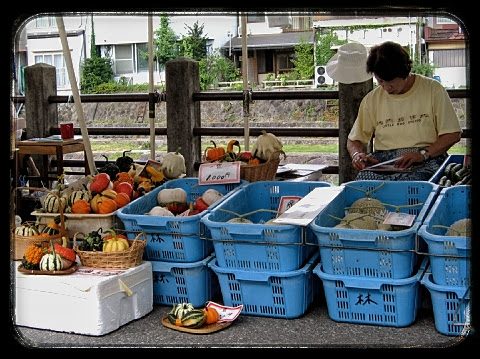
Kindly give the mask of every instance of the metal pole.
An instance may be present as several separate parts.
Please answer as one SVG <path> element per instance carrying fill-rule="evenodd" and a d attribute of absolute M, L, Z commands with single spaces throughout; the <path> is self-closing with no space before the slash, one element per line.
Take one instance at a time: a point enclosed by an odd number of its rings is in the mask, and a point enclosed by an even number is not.
<path fill-rule="evenodd" d="M 153 26 L 152 15 L 148 15 L 148 49 L 149 71 L 149 109 L 150 131 L 150 155 L 151 159 L 155 160 L 155 109 L 154 98 L 153 61 Z"/>
<path fill-rule="evenodd" d="M 246 151 L 249 151 L 249 112 L 248 79 L 248 58 L 247 37 L 247 33 L 246 29 L 247 23 L 246 18 L 246 14 L 242 13 L 241 19 L 242 39 L 242 67 L 243 89 L 243 104 L 244 126 L 244 146 Z"/>
<path fill-rule="evenodd" d="M 76 80 L 69 48 L 62 16 L 57 16 L 56 19 L 62 46 L 64 56 L 72 92 L 74 99 L 74 103 L 78 117 L 78 120 L 80 125 L 83 141 L 91 175 L 96 173 L 96 169 L 87 128 L 86 125 L 79 92 Z"/>

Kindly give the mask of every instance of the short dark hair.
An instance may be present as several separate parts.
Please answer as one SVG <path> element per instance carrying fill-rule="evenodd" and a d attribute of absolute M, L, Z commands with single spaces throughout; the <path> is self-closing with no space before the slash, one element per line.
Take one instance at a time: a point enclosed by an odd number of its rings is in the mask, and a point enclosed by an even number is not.
<path fill-rule="evenodd" d="M 366 64 L 366 68 L 367 72 L 377 75 L 380 78 L 385 81 L 390 81 L 398 77 L 405 79 L 410 73 L 412 66 L 412 61 L 407 52 L 400 44 L 390 41 L 381 44 L 373 46 L 370 51 Z"/>

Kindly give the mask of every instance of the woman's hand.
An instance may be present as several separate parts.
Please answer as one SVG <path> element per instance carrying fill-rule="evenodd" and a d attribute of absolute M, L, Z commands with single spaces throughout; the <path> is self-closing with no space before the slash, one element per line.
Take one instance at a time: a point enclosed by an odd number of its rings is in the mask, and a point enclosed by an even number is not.
<path fill-rule="evenodd" d="M 360 152 L 355 155 L 352 160 L 352 164 L 355 169 L 359 170 L 359 171 L 364 169 L 368 165 L 373 165 L 379 163 L 379 161 L 378 160 L 374 158 L 369 156 L 362 152 Z"/>
<path fill-rule="evenodd" d="M 415 163 L 420 163 L 424 162 L 424 156 L 419 152 L 407 152 L 398 160 L 394 163 L 394 167 L 399 168 L 407 168 L 411 166 Z"/>

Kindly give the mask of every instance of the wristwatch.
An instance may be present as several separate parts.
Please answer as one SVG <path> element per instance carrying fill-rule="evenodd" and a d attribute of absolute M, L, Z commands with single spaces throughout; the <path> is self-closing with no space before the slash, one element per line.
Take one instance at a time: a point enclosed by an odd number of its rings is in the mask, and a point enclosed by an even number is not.
<path fill-rule="evenodd" d="M 428 153 L 425 149 L 423 149 L 419 151 L 423 156 L 424 157 L 424 161 L 427 161 L 430 157 Z"/>

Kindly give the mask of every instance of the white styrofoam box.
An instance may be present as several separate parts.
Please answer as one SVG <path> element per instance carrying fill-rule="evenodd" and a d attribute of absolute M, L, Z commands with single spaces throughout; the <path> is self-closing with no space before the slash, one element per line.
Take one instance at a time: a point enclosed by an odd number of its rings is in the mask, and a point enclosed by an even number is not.
<path fill-rule="evenodd" d="M 116 228 L 123 228 L 123 226 L 114 213 L 104 214 L 83 214 L 63 213 L 67 218 L 66 226 L 70 236 L 72 239 L 76 232 L 81 232 L 85 234 L 93 231 L 97 231 L 100 227 L 104 231 L 112 227 L 114 223 L 121 224 Z M 47 213 L 34 211 L 30 214 L 36 217 L 37 221 L 41 224 L 45 224 L 51 221 L 59 213 Z"/>
<path fill-rule="evenodd" d="M 71 274 L 61 275 L 41 275 L 20 273 L 17 269 L 21 261 L 15 261 L 15 321 L 16 325 L 56 331 L 90 335 L 102 335 L 115 330 L 131 321 L 142 317 L 153 310 L 153 293 L 152 264 L 144 260 L 141 265 L 126 270 L 121 273 L 108 276 L 80 274 L 78 271 Z M 122 281 L 131 292 L 129 296 L 127 290 L 123 287 Z"/>

